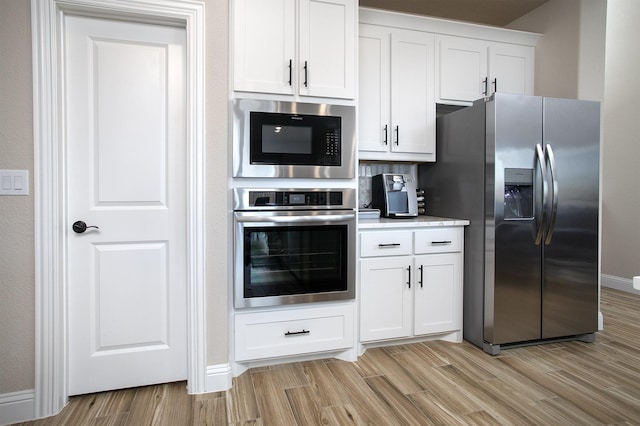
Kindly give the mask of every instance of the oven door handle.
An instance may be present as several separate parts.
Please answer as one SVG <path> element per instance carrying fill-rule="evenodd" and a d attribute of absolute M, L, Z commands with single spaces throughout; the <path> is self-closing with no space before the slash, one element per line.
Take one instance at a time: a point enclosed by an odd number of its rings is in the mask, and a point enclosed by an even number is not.
<path fill-rule="evenodd" d="M 342 222 L 355 219 L 355 213 L 351 213 L 349 214 L 334 214 L 306 216 L 253 216 L 236 216 L 236 221 L 244 223 L 256 223 L 260 222 L 265 223 L 303 223 L 326 222 Z"/>

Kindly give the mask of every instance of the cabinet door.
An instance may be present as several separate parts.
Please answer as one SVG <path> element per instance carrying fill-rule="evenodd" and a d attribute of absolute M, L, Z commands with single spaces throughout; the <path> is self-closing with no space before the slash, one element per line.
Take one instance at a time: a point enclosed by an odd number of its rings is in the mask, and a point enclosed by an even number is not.
<path fill-rule="evenodd" d="M 523 46 L 498 43 L 492 43 L 489 48 L 489 70 L 490 92 L 502 92 L 518 94 L 533 95 L 534 54 L 534 48 L 529 46 Z"/>
<path fill-rule="evenodd" d="M 487 42 L 480 40 L 456 37 L 440 36 L 438 40 L 438 65 L 439 91 L 438 97 L 440 102 L 455 101 L 474 101 L 486 95 L 487 61 Z"/>
<path fill-rule="evenodd" d="M 234 0 L 233 4 L 234 22 L 234 90 L 284 94 L 294 94 L 293 70 L 289 67 L 295 67 L 295 0 Z"/>
<path fill-rule="evenodd" d="M 299 5 L 299 54 L 298 65 L 299 91 L 300 95 L 341 98 L 351 99 L 355 97 L 356 43 L 356 2 L 352 0 L 300 0 Z"/>
<path fill-rule="evenodd" d="M 462 256 L 459 252 L 450 254 L 438 254 L 417 256 L 415 260 L 416 269 L 415 288 L 415 323 L 414 334 L 419 335 L 460 330 L 462 325 Z"/>
<path fill-rule="evenodd" d="M 431 160 L 435 160 L 435 132 L 434 59 L 434 38 L 432 34 L 413 31 L 393 31 L 391 41 L 391 77 L 392 81 L 391 100 L 392 127 L 391 132 L 391 151 L 396 152 L 422 154 L 433 154 Z"/>
<path fill-rule="evenodd" d="M 412 311 L 413 290 L 410 285 L 412 261 L 405 257 L 362 259 L 360 265 L 360 341 L 369 341 L 403 337 L 411 336 L 413 320 Z"/>
<path fill-rule="evenodd" d="M 360 151 L 379 152 L 385 152 L 389 151 L 390 123 L 390 34 L 388 29 L 377 26 L 361 24 L 359 28 L 359 68 L 358 147 Z"/>

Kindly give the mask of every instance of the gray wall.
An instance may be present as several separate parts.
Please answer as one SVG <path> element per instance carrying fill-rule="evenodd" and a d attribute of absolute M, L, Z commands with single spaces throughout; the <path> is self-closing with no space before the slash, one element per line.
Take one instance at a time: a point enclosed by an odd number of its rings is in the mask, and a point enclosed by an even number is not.
<path fill-rule="evenodd" d="M 585 99 L 603 101 L 604 97 L 605 46 L 606 32 L 606 14 L 607 2 L 603 0 L 551 0 L 542 6 L 521 18 L 509 24 L 509 28 L 537 32 L 543 34 L 536 48 L 535 87 L 535 95 Z"/>
<path fill-rule="evenodd" d="M 640 3 L 636 0 L 609 0 L 607 10 L 606 66 L 602 83 L 603 8 L 604 0 L 552 0 L 528 16 L 514 23 L 513 28 L 546 33 L 537 51 L 536 90 L 539 94 L 597 99 L 603 97 L 603 235 L 602 272 L 627 279 L 640 272 L 640 228 L 636 224 L 636 212 L 640 211 L 640 168 L 635 165 L 640 149 L 640 130 L 637 104 L 640 100 L 640 57 L 633 43 L 640 38 Z M 206 101 L 207 105 L 206 172 L 207 316 L 207 362 L 211 365 L 227 363 L 228 359 L 228 297 L 230 216 L 227 209 L 228 125 L 227 116 L 228 96 L 228 1 L 203 0 L 206 4 Z M 0 345 L 0 394 L 34 388 L 34 268 L 33 195 L 25 197 L 0 197 Z M 30 14 L 29 0 L 0 0 L 0 168 L 33 170 L 33 153 Z"/>
<path fill-rule="evenodd" d="M 640 52 L 636 44 L 640 38 L 640 2 L 636 0 L 608 0 L 605 78 L 604 90 L 605 96 L 604 106 L 603 191 L 602 273 L 628 279 L 635 275 L 640 275 L 640 226 L 638 226 L 638 214 L 640 210 L 640 169 L 638 162 L 640 155 Z"/>
<path fill-rule="evenodd" d="M 580 13 L 579 14 L 581 0 L 551 0 L 530 13 L 508 25 L 511 28 L 543 34 L 536 48 L 535 80 L 534 85 L 536 95 L 572 98 L 577 98 L 577 81 L 578 69 Z"/>
<path fill-rule="evenodd" d="M 602 146 L 601 165 L 602 220 L 601 272 L 610 278 L 628 280 L 640 273 L 640 229 L 637 225 L 637 217 L 640 207 L 640 167 L 636 166 L 640 154 L 640 107 L 640 57 L 636 43 L 640 38 L 640 2 L 632 0 L 551 0 L 539 8 L 509 25 L 513 28 L 545 33 L 536 50 L 536 94 L 575 97 L 602 101 Z"/>
<path fill-rule="evenodd" d="M 34 332 L 35 315 L 34 302 L 34 203 L 32 178 L 33 172 L 32 87 L 30 5 L 28 0 L 2 0 L 0 4 L 0 169 L 17 169 L 30 170 L 30 196 L 0 196 L 0 394 L 20 390 L 33 389 L 35 353 Z"/>
<path fill-rule="evenodd" d="M 206 217 L 207 361 L 209 365 L 228 363 L 228 269 L 229 213 L 227 207 L 228 128 L 227 111 L 229 94 L 228 75 L 228 37 L 229 19 L 228 2 L 219 0 L 202 0 L 206 6 L 206 165 Z M 35 346 L 34 207 L 33 184 L 29 196 L 0 198 L 0 394 L 31 389 L 35 387 L 34 370 Z M 31 29 L 30 0 L 0 0 L 0 169 L 28 169 L 33 177 L 33 154 Z"/>

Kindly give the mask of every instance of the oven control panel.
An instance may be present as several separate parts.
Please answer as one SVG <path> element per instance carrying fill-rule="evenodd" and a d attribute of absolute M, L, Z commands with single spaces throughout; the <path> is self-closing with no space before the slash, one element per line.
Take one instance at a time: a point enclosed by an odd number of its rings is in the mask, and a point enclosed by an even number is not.
<path fill-rule="evenodd" d="M 316 189 L 303 189 L 299 190 L 295 189 L 243 189 L 234 189 L 234 210 L 248 210 L 271 209 L 283 210 L 304 208 L 309 209 L 317 208 L 334 209 L 355 208 L 355 197 L 354 190 L 350 188 L 326 189 L 328 190 Z"/>

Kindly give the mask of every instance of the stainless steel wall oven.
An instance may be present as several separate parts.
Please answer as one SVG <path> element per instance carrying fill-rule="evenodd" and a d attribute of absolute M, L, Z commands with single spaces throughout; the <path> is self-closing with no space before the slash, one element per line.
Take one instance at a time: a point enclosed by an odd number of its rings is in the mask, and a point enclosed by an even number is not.
<path fill-rule="evenodd" d="M 356 235 L 355 190 L 350 188 L 330 189 L 255 189 L 235 188 L 234 193 L 235 252 L 234 295 L 234 307 L 241 308 L 316 302 L 332 300 L 353 299 L 355 295 L 355 247 Z"/>

